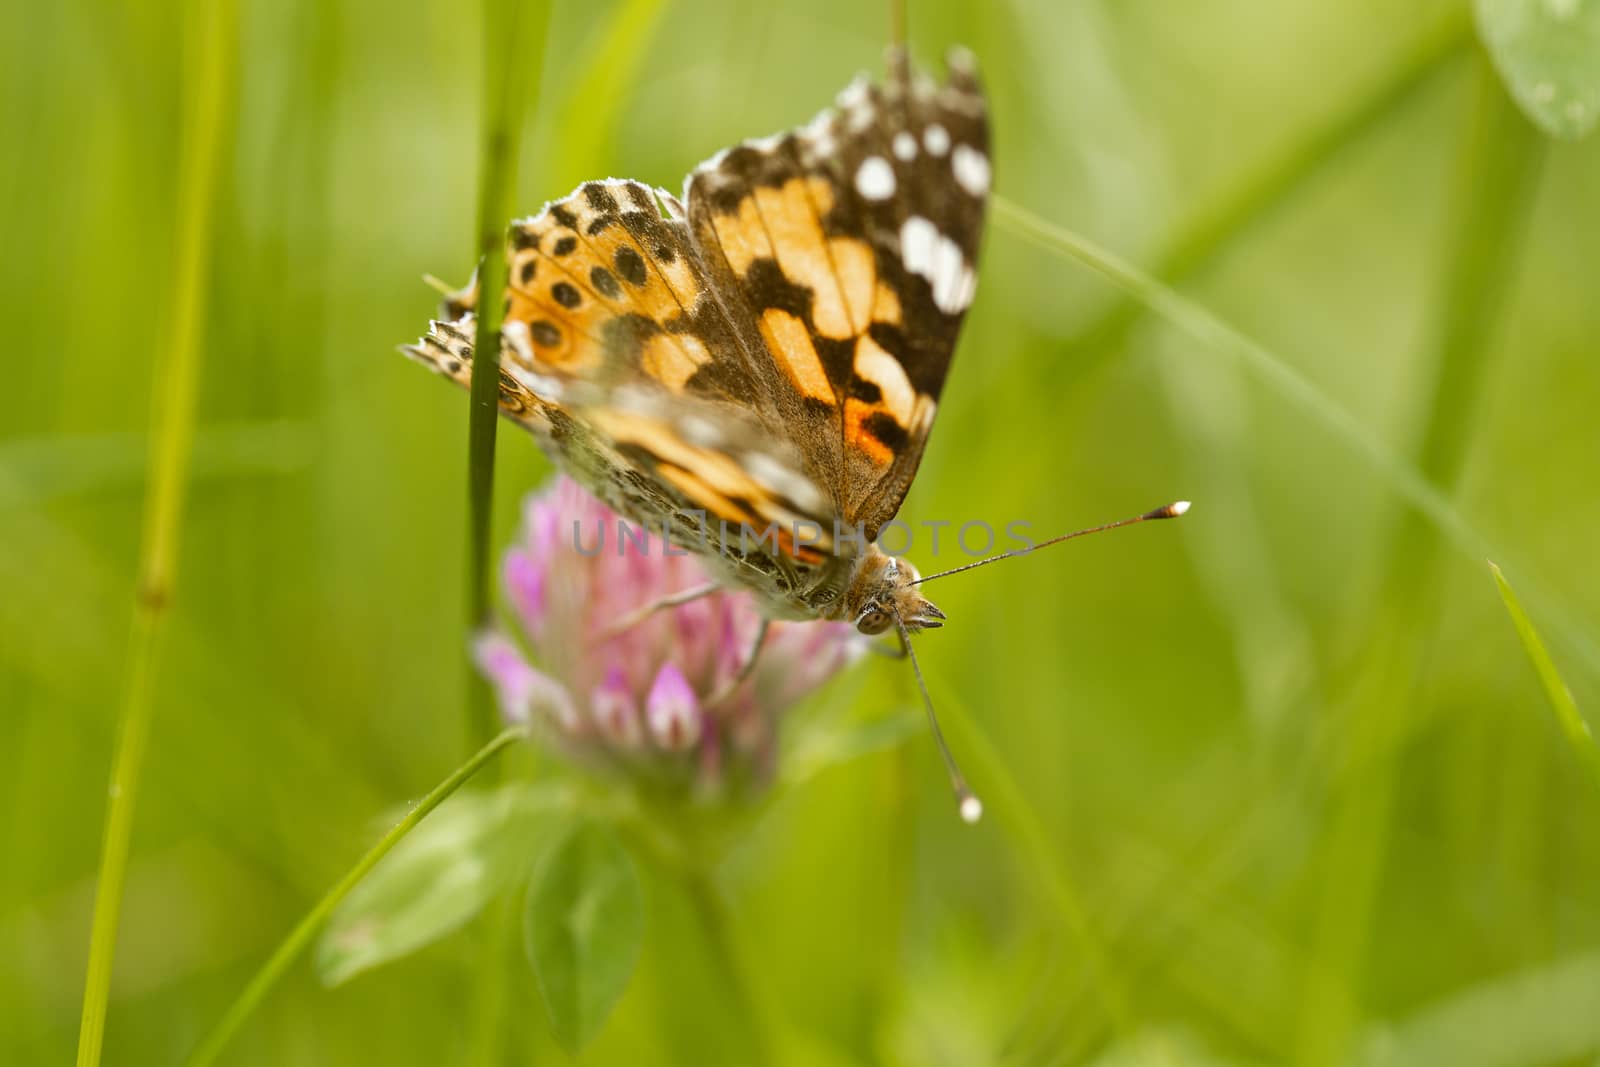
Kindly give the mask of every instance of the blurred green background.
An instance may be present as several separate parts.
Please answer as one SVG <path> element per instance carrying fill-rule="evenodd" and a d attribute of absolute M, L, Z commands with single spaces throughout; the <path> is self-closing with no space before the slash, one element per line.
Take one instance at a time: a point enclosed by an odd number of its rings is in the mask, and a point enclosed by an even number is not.
<path fill-rule="evenodd" d="M 910 43 L 925 63 L 958 41 L 977 52 L 991 93 L 999 194 L 1126 257 L 1257 340 L 1310 389 L 1144 309 L 1109 281 L 997 220 L 931 447 L 902 519 L 1029 519 L 1037 532 L 1078 527 L 1186 496 L 1197 503 L 1183 522 L 1093 539 L 939 586 L 951 623 L 919 645 L 990 818 L 962 826 L 925 733 L 781 792 L 720 869 L 755 981 L 778 1013 L 789 1060 L 830 1064 L 1594 1064 L 1600 1050 L 1600 796 L 1556 724 L 1481 558 L 1490 549 L 1528 601 L 1582 707 L 1599 708 L 1600 306 L 1600 140 L 1549 142 L 1510 104 L 1460 2 L 911 1 Z M 425 792 L 464 757 L 465 397 L 396 355 L 433 313 L 422 272 L 463 280 L 472 263 L 482 28 L 470 4 L 243 2 L 234 88 L 224 101 L 192 482 L 135 835 L 108 1025 L 107 1064 L 171 1063 L 189 1052 L 287 930 L 376 838 L 395 808 Z M 156 362 L 170 316 L 188 8 L 75 2 L 5 5 L 2 288 L 11 295 L 0 434 L 0 1064 L 67 1063 L 75 1045 L 103 805 L 127 658 Z M 722 145 L 808 120 L 857 70 L 878 70 L 890 19 L 880 3 L 556 2 L 515 188 L 519 214 L 591 176 L 628 175 L 669 187 Z M 485 989 L 482 921 L 409 958 L 329 990 L 303 960 L 248 1023 L 224 1063 L 460 1063 Z M 754 1062 L 750 1018 L 717 970 L 682 893 L 647 873 L 644 956 L 588 1063 Z M 902 664 L 864 662 L 796 714 L 869 718 L 915 700 Z M 560 1062 L 527 970 L 507 966 L 505 1063 Z M 494 543 L 511 537 L 519 498 L 548 474 L 530 440 L 501 427 Z M 1436 484 L 1446 503 L 1425 519 L 1396 490 L 1411 476 Z"/>

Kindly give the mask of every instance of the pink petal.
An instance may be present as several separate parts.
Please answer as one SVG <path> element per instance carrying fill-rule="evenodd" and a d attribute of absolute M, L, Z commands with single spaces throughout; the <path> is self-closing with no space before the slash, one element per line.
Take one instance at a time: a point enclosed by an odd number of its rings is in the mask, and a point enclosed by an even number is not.
<path fill-rule="evenodd" d="M 636 748 L 642 739 L 642 731 L 636 702 L 624 672 L 614 664 L 607 672 L 604 681 L 594 689 L 591 695 L 589 708 L 591 716 L 603 734 L 613 742 L 627 748 Z"/>
<path fill-rule="evenodd" d="M 495 690 L 504 717 L 511 722 L 526 722 L 536 714 L 548 717 L 561 727 L 569 730 L 576 727 L 578 720 L 569 695 L 564 687 L 528 664 L 515 644 L 501 634 L 491 631 L 480 634 L 473 642 L 473 656 L 480 669 Z"/>
<path fill-rule="evenodd" d="M 542 635 L 547 613 L 546 572 L 527 551 L 513 549 L 506 554 L 503 575 L 507 591 L 525 633 L 536 639 Z"/>
<path fill-rule="evenodd" d="M 653 683 L 646 704 L 646 720 L 653 738 L 659 746 L 670 751 L 680 751 L 693 746 L 699 739 L 701 732 L 701 717 L 699 701 L 684 675 L 674 663 L 669 661 L 662 666 Z"/>

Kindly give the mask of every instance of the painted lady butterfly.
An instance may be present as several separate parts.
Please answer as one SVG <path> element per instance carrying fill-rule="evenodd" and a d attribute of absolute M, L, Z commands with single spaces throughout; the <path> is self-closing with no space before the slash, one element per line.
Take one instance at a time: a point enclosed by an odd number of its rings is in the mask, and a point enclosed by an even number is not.
<path fill-rule="evenodd" d="M 866 635 L 896 630 L 911 657 L 909 633 L 942 625 L 945 615 L 920 593 L 918 570 L 873 543 L 905 497 L 924 451 L 964 314 L 972 301 L 991 169 L 985 101 L 969 53 L 953 52 L 943 86 L 912 70 L 902 50 L 893 49 L 883 86 L 859 78 L 806 127 L 728 148 L 691 172 L 683 200 L 635 181 L 592 181 L 511 228 L 500 390 L 501 413 L 531 430 L 549 455 L 619 513 L 697 549 L 728 582 L 753 590 L 772 618 L 849 620 Z M 464 386 L 470 382 L 476 284 L 447 300 L 444 315 L 408 354 Z M 945 751 L 953 782 L 969 820 L 981 810 Z M 706 548 L 706 520 L 736 534 Z M 669 607 L 709 588 L 651 606 Z M 1166 517 L 1170 507 L 1129 521 Z"/>

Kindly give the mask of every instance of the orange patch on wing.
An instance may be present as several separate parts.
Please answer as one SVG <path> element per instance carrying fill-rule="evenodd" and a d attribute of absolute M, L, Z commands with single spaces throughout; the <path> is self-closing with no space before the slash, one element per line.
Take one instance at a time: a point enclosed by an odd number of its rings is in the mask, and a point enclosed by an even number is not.
<path fill-rule="evenodd" d="M 772 258 L 773 252 L 754 197 L 748 197 L 739 203 L 737 213 L 715 214 L 712 221 L 718 241 L 733 272 L 738 276 L 746 274 L 754 261 L 759 258 Z"/>
<path fill-rule="evenodd" d="M 640 369 L 653 380 L 676 392 L 681 392 L 694 373 L 711 358 L 703 343 L 693 336 L 656 334 L 646 342 L 640 355 Z"/>
<path fill-rule="evenodd" d="M 872 428 L 888 421 L 909 436 L 922 399 L 932 399 L 919 397 L 899 361 L 875 342 L 870 335 L 864 335 L 857 341 L 853 361 L 853 370 L 856 377 L 877 387 L 879 398 L 871 403 L 852 397 L 846 404 L 844 433 L 846 444 L 878 466 L 887 466 L 894 461 L 895 452 Z"/>
<path fill-rule="evenodd" d="M 825 238 L 819 221 L 832 205 L 832 190 L 816 178 L 793 178 L 778 187 L 760 186 L 753 194 L 778 264 L 786 279 L 813 292 L 812 320 L 821 335 L 839 340 L 853 336 L 866 328 L 875 274 L 872 250 L 864 242 L 849 238 Z"/>
<path fill-rule="evenodd" d="M 791 313 L 775 308 L 769 308 L 762 315 L 760 329 L 772 353 L 795 387 L 802 395 L 831 403 L 835 402 L 835 396 L 809 333 L 802 321 Z"/>
<path fill-rule="evenodd" d="M 750 528 L 739 543 L 755 546 L 764 541 L 775 541 L 779 552 L 810 565 L 820 563 L 826 555 L 814 545 L 797 543 L 790 529 L 775 520 L 769 527 L 767 521 L 743 508 L 693 472 L 672 464 L 662 464 L 656 468 L 661 477 L 682 492 L 689 500 L 705 509 L 708 514 L 730 524 L 738 524 L 739 529 Z M 738 535 L 731 527 L 728 532 L 731 544 Z"/>
<path fill-rule="evenodd" d="M 867 422 L 873 415 L 881 413 L 877 407 L 856 399 L 851 399 L 846 402 L 844 435 L 847 445 L 873 462 L 876 466 L 887 467 L 893 460 L 894 452 L 868 429 Z"/>
<path fill-rule="evenodd" d="M 828 242 L 830 257 L 834 267 L 838 288 L 842 293 L 850 330 L 849 334 L 827 334 L 836 337 L 851 336 L 865 332 L 868 327 L 876 277 L 876 271 L 873 251 L 864 241 L 848 238 L 834 238 Z"/>
<path fill-rule="evenodd" d="M 725 495 L 715 490 L 700 477 L 681 467 L 665 463 L 656 468 L 661 477 L 679 489 L 691 502 L 704 508 L 710 514 L 727 522 L 748 523 L 756 518 L 740 508 Z"/>
<path fill-rule="evenodd" d="M 885 282 L 879 281 L 877 285 L 871 315 L 873 321 L 897 326 L 902 324 L 902 309 L 896 290 Z"/>
<path fill-rule="evenodd" d="M 854 333 L 819 221 L 803 179 L 793 178 L 778 187 L 760 186 L 753 192 L 780 269 L 789 282 L 813 291 L 812 318 L 818 331 L 827 337 L 844 338 Z"/>

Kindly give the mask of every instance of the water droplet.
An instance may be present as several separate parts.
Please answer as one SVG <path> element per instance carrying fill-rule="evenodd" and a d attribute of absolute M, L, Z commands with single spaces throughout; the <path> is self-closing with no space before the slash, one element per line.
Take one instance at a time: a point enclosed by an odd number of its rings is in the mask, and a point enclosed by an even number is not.
<path fill-rule="evenodd" d="M 1568 118 L 1575 122 L 1581 121 L 1586 115 L 1586 107 L 1583 101 L 1579 100 L 1572 100 L 1566 105 L 1565 112 Z"/>
<path fill-rule="evenodd" d="M 1577 16 L 1583 0 L 1545 0 L 1545 8 L 1550 16 L 1559 20 L 1568 20 Z"/>
<path fill-rule="evenodd" d="M 1549 81 L 1540 81 L 1532 88 L 1532 96 L 1537 103 L 1548 103 L 1554 99 L 1556 92 L 1555 85 Z"/>

